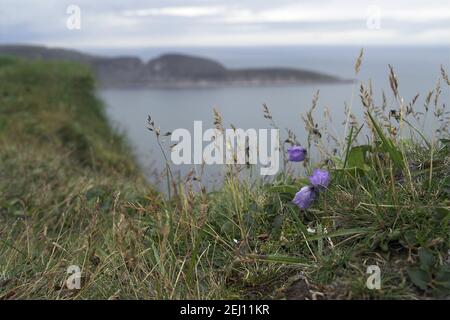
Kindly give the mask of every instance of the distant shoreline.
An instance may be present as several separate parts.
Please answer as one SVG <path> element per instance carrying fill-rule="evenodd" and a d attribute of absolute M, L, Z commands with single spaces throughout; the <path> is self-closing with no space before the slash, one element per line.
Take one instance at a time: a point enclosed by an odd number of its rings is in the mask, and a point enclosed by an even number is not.
<path fill-rule="evenodd" d="M 208 58 L 176 53 L 167 53 L 146 62 L 135 56 L 104 57 L 87 54 L 74 50 L 62 49 L 28 45 L 0 45 L 0 55 L 7 55 L 30 60 L 41 60 L 77 62 L 91 67 L 95 74 L 100 88 L 152 88 L 159 89 L 163 88 L 170 89 L 205 88 L 236 87 L 240 86 L 245 87 L 282 86 L 293 85 L 326 84 L 345 84 L 352 83 L 354 79 L 344 79 L 324 73 L 308 70 L 292 68 L 278 68 L 272 67 L 231 69 L 227 68 L 219 62 Z"/>
<path fill-rule="evenodd" d="M 268 87 L 284 87 L 318 85 L 316 84 L 329 85 L 345 85 L 354 83 L 354 80 L 326 81 L 319 82 L 313 81 L 263 81 L 255 82 L 257 81 L 249 82 L 244 81 L 216 82 L 186 82 L 147 84 L 130 84 L 118 87 L 116 86 L 109 86 L 100 84 L 99 89 L 104 90 L 124 89 L 129 90 L 154 89 L 165 89 L 169 90 L 186 89 L 209 89 L 232 88 L 243 87 L 247 88 Z"/>

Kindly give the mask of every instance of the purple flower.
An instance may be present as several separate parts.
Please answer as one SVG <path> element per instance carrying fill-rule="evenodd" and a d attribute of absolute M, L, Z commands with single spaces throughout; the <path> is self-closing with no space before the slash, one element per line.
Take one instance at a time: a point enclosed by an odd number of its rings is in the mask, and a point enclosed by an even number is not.
<path fill-rule="evenodd" d="M 287 149 L 289 158 L 289 161 L 296 162 L 300 162 L 306 159 L 307 150 L 304 148 L 300 146 L 292 146 Z"/>
<path fill-rule="evenodd" d="M 309 180 L 312 186 L 316 188 L 320 191 L 326 188 L 327 188 L 328 185 L 330 181 L 330 176 L 328 171 L 319 169 L 314 169 L 312 174 L 309 178 Z"/>
<path fill-rule="evenodd" d="M 314 187 L 308 186 L 304 186 L 297 192 L 292 202 L 298 206 L 303 209 L 307 209 L 312 203 L 315 200 L 316 196 L 316 191 Z"/>

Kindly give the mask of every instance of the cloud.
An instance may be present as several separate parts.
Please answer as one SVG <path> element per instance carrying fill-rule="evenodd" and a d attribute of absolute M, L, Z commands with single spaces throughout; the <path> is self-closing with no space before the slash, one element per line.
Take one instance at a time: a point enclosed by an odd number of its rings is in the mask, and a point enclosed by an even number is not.
<path fill-rule="evenodd" d="M 222 6 L 178 6 L 174 7 L 152 8 L 148 9 L 126 10 L 123 14 L 129 17 L 136 16 L 140 17 L 149 16 L 164 16 L 187 17 L 192 18 L 199 17 L 215 15 L 223 13 L 226 11 L 226 8 Z"/>
<path fill-rule="evenodd" d="M 406 22 L 412 22 L 442 20 L 450 20 L 450 9 L 448 5 L 446 8 L 433 8 L 435 9 L 426 8 L 422 10 L 413 9 L 393 8 L 390 6 L 380 6 L 376 5 L 364 6 L 357 5 L 353 6 L 340 6 L 336 4 L 335 6 L 324 7 L 300 5 L 294 5 L 278 8 L 266 10 L 256 11 L 245 9 L 230 9 L 223 14 L 223 21 L 230 23 L 244 23 L 293 22 L 328 22 L 332 21 L 336 22 L 351 21 L 365 21 L 371 13 L 370 8 L 379 8 L 380 18 L 386 20 L 394 20 Z"/>
<path fill-rule="evenodd" d="M 368 45 L 373 44 L 436 44 L 445 45 L 444 41 L 450 40 L 450 3 L 446 0 L 429 0 L 425 2 L 417 0 L 324 0 L 315 2 L 303 0 L 157 0 L 98 1 L 80 0 L 75 1 L 81 9 L 81 30 L 67 30 L 65 22 L 67 18 L 66 7 L 74 2 L 70 0 L 49 0 L 42 2 L 27 0 L 2 0 L 0 11 L 0 43 L 13 42 L 29 42 L 85 48 L 105 47 L 174 46 L 210 46 L 316 44 Z M 380 22 L 380 30 L 369 30 L 367 20 L 374 11 L 370 9 L 375 3 L 379 14 Z"/>

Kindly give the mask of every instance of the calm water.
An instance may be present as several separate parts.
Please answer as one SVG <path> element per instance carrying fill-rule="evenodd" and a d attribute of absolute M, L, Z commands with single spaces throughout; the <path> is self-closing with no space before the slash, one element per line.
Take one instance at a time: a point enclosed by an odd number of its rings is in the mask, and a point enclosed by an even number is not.
<path fill-rule="evenodd" d="M 161 170 L 164 166 L 163 157 L 156 144 L 155 138 L 146 128 L 147 116 L 151 115 L 164 133 L 179 128 L 185 128 L 193 132 L 193 120 L 203 120 L 204 129 L 213 127 L 213 107 L 219 110 L 223 116 L 225 128 L 231 124 L 242 129 L 255 128 L 271 128 L 262 113 L 262 104 L 267 103 L 277 124 L 281 129 L 288 128 L 294 130 L 299 141 L 306 144 L 306 134 L 301 116 L 310 108 L 312 96 L 320 88 L 319 103 L 315 113 L 316 122 L 321 122 L 325 108 L 329 109 L 332 118 L 336 135 L 341 136 L 343 132 L 344 110 L 344 103 L 351 101 L 353 84 L 339 85 L 317 85 L 274 87 L 194 89 L 160 90 L 103 90 L 98 93 L 107 106 L 107 113 L 112 123 L 127 135 L 138 159 L 152 180 L 156 179 L 152 172 Z M 366 82 L 371 79 L 374 85 L 374 92 L 379 101 L 383 88 L 391 98 L 388 79 L 388 63 L 393 65 L 399 78 L 401 94 L 408 103 L 416 93 L 422 93 L 417 105 L 421 107 L 425 95 L 434 87 L 438 78 L 441 64 L 449 70 L 450 50 L 446 48 L 387 48 L 375 47 L 366 49 L 359 79 Z M 345 78 L 352 78 L 354 61 L 359 52 L 358 48 L 309 47 L 307 48 L 287 48 L 205 49 L 178 49 L 179 52 L 203 55 L 220 61 L 228 67 L 287 66 L 322 71 Z M 208 184 L 219 179 L 223 168 L 209 167 L 205 173 L 205 180 Z M 152 57 L 169 49 L 138 51 L 143 58 Z M 358 114 L 362 110 L 359 100 L 357 87 L 355 93 L 353 110 Z M 449 104 L 449 87 L 442 85 L 442 100 Z M 191 168 L 185 166 L 173 168 L 184 174 Z M 387 100 L 393 104 L 393 99 Z"/>

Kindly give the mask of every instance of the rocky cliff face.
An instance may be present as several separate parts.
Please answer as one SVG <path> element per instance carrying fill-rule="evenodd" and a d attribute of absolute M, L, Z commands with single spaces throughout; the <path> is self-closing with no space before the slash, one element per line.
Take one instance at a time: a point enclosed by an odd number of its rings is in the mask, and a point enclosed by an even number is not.
<path fill-rule="evenodd" d="M 145 63 L 137 57 L 102 57 L 86 54 L 72 50 L 47 48 L 39 46 L 13 45 L 0 46 L 0 55 L 11 55 L 22 58 L 31 59 L 74 61 L 89 65 L 94 71 L 101 86 L 108 87 L 183 87 L 253 85 L 290 84 L 297 83 L 335 83 L 345 81 L 336 77 L 315 72 L 297 69 L 283 68 L 237 69 L 228 69 L 220 63 L 210 59 L 180 54 L 165 54 Z"/>
<path fill-rule="evenodd" d="M 149 61 L 146 67 L 149 74 L 153 74 L 158 78 L 165 80 L 190 79 L 220 79 L 227 76 L 227 69 L 219 63 L 212 60 L 208 59 L 177 54 L 166 54 Z"/>
<path fill-rule="evenodd" d="M 140 74 L 144 74 L 145 65 L 139 58 L 133 57 L 103 58 L 96 57 L 87 62 L 92 68 L 96 74 L 98 80 L 101 85 L 107 87 L 112 87 L 135 86 L 141 77 Z"/>

